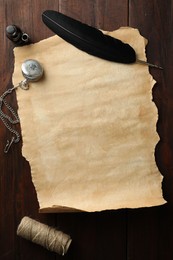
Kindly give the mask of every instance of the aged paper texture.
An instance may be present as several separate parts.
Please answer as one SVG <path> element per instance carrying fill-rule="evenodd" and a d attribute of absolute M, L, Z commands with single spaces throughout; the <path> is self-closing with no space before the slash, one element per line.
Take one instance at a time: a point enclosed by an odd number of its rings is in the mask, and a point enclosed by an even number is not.
<path fill-rule="evenodd" d="M 86 211 L 99 211 L 109 209 L 147 207 L 165 203 L 161 190 L 162 177 L 156 165 L 155 158 L 155 147 L 159 139 L 156 129 L 158 115 L 156 107 L 152 100 L 152 88 L 155 82 L 149 72 L 147 66 L 138 64 L 126 65 L 107 61 L 97 58 L 79 50 L 57 36 L 55 36 L 28 46 L 14 48 L 15 66 L 12 83 L 16 84 L 23 79 L 21 72 L 21 65 L 23 61 L 30 58 L 38 60 L 44 68 L 44 76 L 42 80 L 31 84 L 27 91 L 20 89 L 16 90 L 19 109 L 18 112 L 20 117 L 23 142 L 22 154 L 29 162 L 31 167 L 32 179 L 36 189 L 41 212 L 73 211 L 77 210 Z M 139 34 L 138 30 L 131 28 L 121 28 L 108 34 L 127 42 L 135 49 L 139 59 L 146 60 L 145 53 L 146 40 Z"/>

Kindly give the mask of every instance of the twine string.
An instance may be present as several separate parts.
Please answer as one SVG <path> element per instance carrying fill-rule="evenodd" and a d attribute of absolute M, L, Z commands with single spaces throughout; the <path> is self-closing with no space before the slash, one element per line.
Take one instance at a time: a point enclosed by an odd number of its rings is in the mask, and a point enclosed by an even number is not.
<path fill-rule="evenodd" d="M 18 235 L 26 239 L 31 241 L 44 247 L 50 251 L 52 251 L 62 255 L 66 254 L 70 245 L 72 240 L 71 240 L 70 236 L 64 233 L 63 232 L 49 226 L 41 223 L 28 217 L 24 217 L 18 227 L 17 231 L 17 235 Z"/>

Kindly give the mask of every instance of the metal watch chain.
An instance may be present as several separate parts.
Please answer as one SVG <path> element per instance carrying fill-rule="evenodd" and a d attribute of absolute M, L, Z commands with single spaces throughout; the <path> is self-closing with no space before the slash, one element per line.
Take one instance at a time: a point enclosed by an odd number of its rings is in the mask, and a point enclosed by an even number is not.
<path fill-rule="evenodd" d="M 13 126 L 21 122 L 20 121 L 18 114 L 14 110 L 7 102 L 5 99 L 6 97 L 19 87 L 25 90 L 29 90 L 29 82 L 32 81 L 37 81 L 42 77 L 43 73 L 43 69 L 40 64 L 35 60 L 26 60 L 22 65 L 22 74 L 26 78 L 22 81 L 16 86 L 5 91 L 0 97 L 0 118 L 5 126 L 13 135 L 10 141 L 8 139 L 3 152 L 7 153 L 13 143 L 17 143 L 19 142 L 21 138 L 19 132 L 11 127 Z M 6 107 L 7 111 L 11 112 L 11 117 L 3 112 L 3 107 Z"/>
<path fill-rule="evenodd" d="M 12 91 L 16 88 L 14 87 L 4 92 L 0 97 L 0 117 L 3 123 L 10 132 L 14 134 L 10 142 L 8 139 L 5 147 L 4 152 L 7 153 L 12 143 L 18 143 L 20 140 L 20 134 L 10 126 L 10 124 L 13 125 L 18 124 L 20 122 L 19 118 L 17 114 L 14 110 L 7 102 L 5 99 L 7 95 L 12 93 Z M 7 109 L 9 111 L 10 111 L 13 117 L 13 118 L 9 116 L 3 112 L 3 104 Z"/>

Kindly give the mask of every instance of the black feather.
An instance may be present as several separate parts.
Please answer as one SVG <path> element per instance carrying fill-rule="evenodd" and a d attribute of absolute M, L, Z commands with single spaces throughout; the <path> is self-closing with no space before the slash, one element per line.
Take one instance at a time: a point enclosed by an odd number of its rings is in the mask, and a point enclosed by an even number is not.
<path fill-rule="evenodd" d="M 118 39 L 112 37 L 104 34 L 99 30 L 69 17 L 58 12 L 50 10 L 46 10 L 48 11 L 43 12 L 42 17 L 43 22 L 55 33 L 66 41 L 73 45 L 79 49 L 97 57 L 111 61 L 128 64 L 136 62 L 136 55 L 134 49 L 128 44 L 124 43 Z"/>

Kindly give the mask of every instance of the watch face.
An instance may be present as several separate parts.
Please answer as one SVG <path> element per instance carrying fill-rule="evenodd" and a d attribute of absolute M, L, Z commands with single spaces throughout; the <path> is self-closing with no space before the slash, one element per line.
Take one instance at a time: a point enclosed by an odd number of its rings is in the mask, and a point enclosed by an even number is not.
<path fill-rule="evenodd" d="M 25 61 L 24 62 L 21 67 L 23 76 L 29 81 L 36 81 L 40 79 L 42 77 L 43 73 L 43 69 L 39 62 L 35 60 L 31 59 Z"/>

